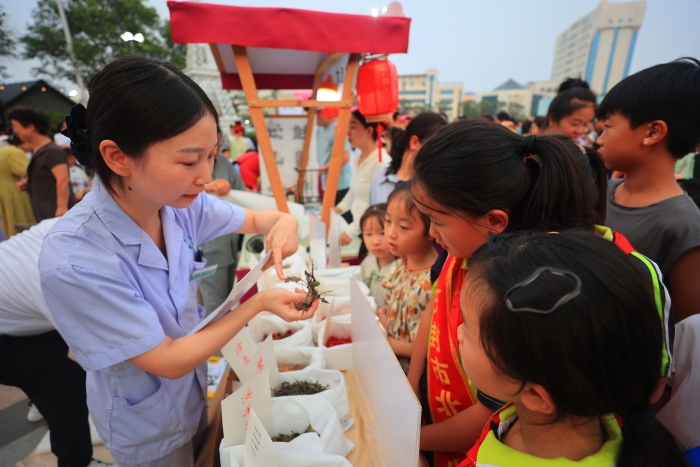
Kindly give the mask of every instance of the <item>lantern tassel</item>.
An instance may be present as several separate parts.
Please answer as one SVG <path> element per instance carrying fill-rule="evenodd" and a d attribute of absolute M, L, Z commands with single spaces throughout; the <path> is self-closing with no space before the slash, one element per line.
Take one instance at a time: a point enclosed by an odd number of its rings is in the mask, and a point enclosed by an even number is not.
<path fill-rule="evenodd" d="M 383 146 L 382 135 L 384 130 L 383 126 L 381 122 L 379 122 L 377 126 L 378 140 L 378 159 L 381 164 L 382 160 L 382 150 Z"/>

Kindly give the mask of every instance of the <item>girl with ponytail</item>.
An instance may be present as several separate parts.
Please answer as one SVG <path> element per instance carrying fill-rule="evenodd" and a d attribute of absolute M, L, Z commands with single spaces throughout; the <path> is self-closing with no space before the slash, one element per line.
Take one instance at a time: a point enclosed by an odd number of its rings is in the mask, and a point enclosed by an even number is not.
<path fill-rule="evenodd" d="M 610 467 L 679 467 L 688 465 L 673 437 L 657 419 L 650 403 L 659 389 L 658 371 L 662 345 L 660 324 L 654 298 L 629 257 L 613 244 L 589 232 L 570 231 L 559 233 L 527 233 L 494 236 L 470 258 L 470 270 L 460 296 L 460 308 L 463 321 L 458 330 L 459 350 L 463 367 L 473 383 L 493 396 L 509 402 L 490 421 L 460 467 L 483 465 L 503 467 L 536 465 Z"/>
<path fill-rule="evenodd" d="M 594 116 L 597 109 L 597 101 L 595 93 L 591 90 L 587 82 L 579 79 L 570 78 L 561 83 L 557 94 L 550 104 L 547 115 L 547 124 L 544 134 L 563 134 L 574 142 L 582 144 L 582 138 Z"/>
<path fill-rule="evenodd" d="M 446 120 L 438 113 L 430 112 L 422 112 L 411 120 L 407 127 L 392 141 L 391 152 L 391 162 L 386 170 L 379 171 L 373 178 L 370 191 L 370 205 L 386 203 L 390 194 L 399 181 L 407 181 L 413 173 L 413 161 L 419 149 L 434 133 L 447 124 Z"/>
<path fill-rule="evenodd" d="M 658 314 L 664 324 L 661 376 L 668 376 L 670 367 L 668 349 L 672 348 L 666 325 L 671 316 L 670 301 L 655 264 L 636 252 L 622 236 L 598 224 L 604 215 L 595 208 L 594 200 L 600 198 L 595 160 L 580 153 L 578 159 L 563 141 L 553 136 L 520 136 L 499 125 L 480 119 L 452 123 L 435 134 L 419 151 L 415 159 L 411 190 L 418 209 L 431 218 L 430 233 L 445 250 L 444 264 L 436 265 L 439 272 L 435 286 L 434 304 L 428 304 L 416 336 L 408 377 L 424 408 L 424 425 L 421 430 L 421 450 L 433 452 L 433 465 L 444 467 L 458 463 L 476 440 L 484 423 L 502 404 L 498 399 L 481 392 L 462 369 L 457 352 L 457 330 L 462 321 L 458 308 L 459 293 L 474 251 L 484 244 L 490 236 L 506 232 L 533 231 L 545 232 L 579 229 L 595 232 L 633 257 L 638 270 L 647 275 L 647 285 L 657 298 Z"/>

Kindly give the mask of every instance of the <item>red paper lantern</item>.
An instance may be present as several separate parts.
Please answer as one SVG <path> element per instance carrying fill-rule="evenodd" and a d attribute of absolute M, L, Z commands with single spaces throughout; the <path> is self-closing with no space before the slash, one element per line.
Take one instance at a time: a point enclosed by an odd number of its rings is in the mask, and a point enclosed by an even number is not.
<path fill-rule="evenodd" d="M 396 68 L 391 62 L 384 58 L 367 61 L 359 68 L 357 83 L 357 96 L 358 108 L 368 122 L 376 122 L 389 120 L 391 116 L 397 109 L 399 102 L 398 80 Z"/>

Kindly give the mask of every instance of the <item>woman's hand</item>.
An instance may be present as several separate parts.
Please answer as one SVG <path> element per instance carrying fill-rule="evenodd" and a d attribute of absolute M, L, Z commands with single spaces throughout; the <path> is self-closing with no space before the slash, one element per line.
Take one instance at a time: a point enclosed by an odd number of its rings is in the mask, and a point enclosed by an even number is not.
<path fill-rule="evenodd" d="M 204 185 L 205 192 L 210 193 L 214 193 L 219 196 L 224 196 L 228 194 L 231 189 L 231 185 L 227 180 L 223 179 L 216 179 L 209 183 Z"/>
<path fill-rule="evenodd" d="M 350 244 L 352 242 L 352 238 L 345 232 L 342 232 L 340 236 L 340 242 L 342 246 L 346 246 Z"/>
<path fill-rule="evenodd" d="M 341 208 L 337 207 L 335 207 L 334 206 L 333 211 L 338 214 L 342 214 L 342 212 Z"/>
<path fill-rule="evenodd" d="M 282 265 L 283 259 L 297 252 L 298 246 L 298 223 L 294 217 L 288 214 L 283 214 L 270 230 L 267 235 L 266 246 L 267 251 L 273 250 L 273 259 L 271 260 L 275 267 L 280 280 L 284 281 L 284 277 Z M 270 263 L 264 267 L 269 267 Z"/>
<path fill-rule="evenodd" d="M 301 289 L 297 288 L 295 292 L 291 292 L 285 289 L 279 288 L 273 288 L 259 293 L 255 296 L 260 304 L 261 310 L 271 312 L 288 322 L 312 318 L 319 304 L 318 299 L 313 302 L 308 310 L 297 310 L 295 305 L 301 305 L 308 295 Z"/>

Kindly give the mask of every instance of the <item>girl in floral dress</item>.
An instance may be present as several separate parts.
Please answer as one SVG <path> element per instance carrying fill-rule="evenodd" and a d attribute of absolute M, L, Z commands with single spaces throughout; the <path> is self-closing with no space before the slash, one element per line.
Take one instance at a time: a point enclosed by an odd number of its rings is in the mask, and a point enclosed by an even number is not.
<path fill-rule="evenodd" d="M 378 309 L 378 317 L 387 330 L 387 338 L 403 369 L 407 374 L 413 349 L 413 342 L 416 336 L 422 315 L 432 296 L 432 290 L 430 278 L 430 269 L 438 256 L 431 243 L 431 238 L 428 232 L 430 227 L 429 219 L 418 210 L 410 195 L 406 182 L 400 182 L 389 196 L 386 216 L 384 224 L 385 234 L 390 250 L 397 259 L 387 273 L 383 286 L 388 290 L 385 296 L 387 305 Z"/>

